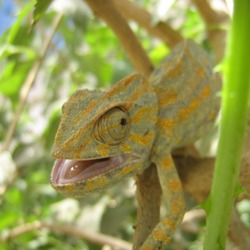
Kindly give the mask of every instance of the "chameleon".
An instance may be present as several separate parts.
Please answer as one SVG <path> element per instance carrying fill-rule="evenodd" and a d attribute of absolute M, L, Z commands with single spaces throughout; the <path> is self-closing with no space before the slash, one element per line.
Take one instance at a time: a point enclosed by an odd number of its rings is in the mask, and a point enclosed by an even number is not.
<path fill-rule="evenodd" d="M 62 116 L 52 149 L 52 154 L 56 159 L 51 174 L 51 184 L 59 192 L 72 197 L 83 197 L 100 191 L 119 182 L 125 178 L 141 173 L 153 163 L 156 165 L 163 196 L 163 203 L 167 208 L 167 213 L 155 227 L 139 249 L 144 250 L 165 249 L 184 215 L 186 208 L 182 186 L 171 155 L 172 150 L 194 142 L 207 132 L 213 125 L 219 109 L 220 100 L 217 93 L 221 90 L 221 83 L 219 75 L 213 71 L 213 65 L 208 55 L 201 47 L 191 40 L 186 40 L 176 46 L 152 73 L 148 78 L 139 73 L 135 73 L 119 81 L 109 91 L 84 89 L 76 91 L 62 107 Z"/>

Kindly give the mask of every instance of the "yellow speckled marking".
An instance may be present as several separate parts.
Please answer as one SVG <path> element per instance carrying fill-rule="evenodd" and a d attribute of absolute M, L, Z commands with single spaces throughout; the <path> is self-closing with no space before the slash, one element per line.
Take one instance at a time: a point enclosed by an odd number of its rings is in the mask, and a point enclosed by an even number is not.
<path fill-rule="evenodd" d="M 164 160 L 164 161 L 161 167 L 165 170 L 167 171 L 168 170 L 173 168 L 173 159 L 172 161 L 171 157 L 166 157 Z"/>
<path fill-rule="evenodd" d="M 123 151 L 123 152 L 128 153 L 132 152 L 131 151 L 131 147 L 126 143 L 122 143 L 121 146 L 121 147 Z"/>
<path fill-rule="evenodd" d="M 176 66 L 168 70 L 167 75 L 167 77 L 171 78 L 178 77 L 181 73 L 183 69 L 183 65 L 182 61 L 179 61 L 177 65 L 173 65 Z"/>
<path fill-rule="evenodd" d="M 176 227 L 176 222 L 170 219 L 166 218 L 164 219 L 163 220 L 163 224 L 165 225 L 172 230 L 174 230 Z"/>
<path fill-rule="evenodd" d="M 169 137 L 172 137 L 172 133 L 173 129 L 176 124 L 174 120 L 172 119 L 159 119 L 157 122 L 158 125 L 160 129 L 162 129 L 165 134 Z"/>
<path fill-rule="evenodd" d="M 159 91 L 159 105 L 163 106 L 167 106 L 176 102 L 177 97 L 177 93 L 173 90 L 170 89 L 166 91 Z"/>
<path fill-rule="evenodd" d="M 119 173 L 118 175 L 120 176 L 124 176 L 128 174 L 135 169 L 139 167 L 138 166 L 141 164 L 136 164 L 128 166 L 122 168 Z"/>
<path fill-rule="evenodd" d="M 105 144 L 102 144 L 98 146 L 97 147 L 96 149 L 101 156 L 104 157 L 108 154 L 106 153 L 109 152 L 110 148 L 110 146 Z"/>
<path fill-rule="evenodd" d="M 167 234 L 165 234 L 167 233 L 161 230 L 153 230 L 152 234 L 153 238 L 157 241 L 162 241 L 164 242 L 169 240 L 169 238 Z"/>
<path fill-rule="evenodd" d="M 89 191 L 94 189 L 98 189 L 96 188 L 101 187 L 105 185 L 106 183 L 107 185 L 108 179 L 104 176 L 99 176 L 94 179 L 93 180 L 89 179 L 86 184 L 85 188 Z"/>
<path fill-rule="evenodd" d="M 151 108 L 147 107 L 143 107 L 137 111 L 135 116 L 131 118 L 131 123 L 135 123 L 142 122 L 143 118 L 144 119 L 146 113 L 147 115 L 150 111 L 151 112 L 152 109 L 156 109 L 155 108 L 154 106 L 149 107 Z M 157 118 L 154 116 L 149 116 L 148 119 L 151 120 L 155 121 Z"/>
<path fill-rule="evenodd" d="M 170 180 L 168 184 L 168 189 L 175 191 L 178 190 L 182 190 L 182 187 L 179 180 Z"/>
<path fill-rule="evenodd" d="M 104 186 L 106 183 L 107 185 L 108 179 L 104 176 L 100 176 L 98 179 L 98 184 L 95 186 Z"/>
<path fill-rule="evenodd" d="M 94 189 L 95 188 L 95 184 L 94 180 L 91 180 L 91 179 L 87 181 L 86 186 L 85 185 L 86 190 L 89 190 L 87 191 Z"/>
<path fill-rule="evenodd" d="M 153 136 L 153 134 L 151 130 L 148 134 L 143 137 L 136 135 L 138 134 L 132 134 L 132 133 L 128 136 L 133 140 L 134 140 L 138 143 L 142 144 L 143 145 L 147 145 L 149 141 Z"/>
<path fill-rule="evenodd" d="M 187 106 L 179 110 L 178 115 L 179 120 L 183 120 L 188 118 L 197 108 L 203 99 L 204 99 L 209 95 L 211 91 L 210 86 L 205 86 L 203 90 L 201 92 L 199 96 L 195 99 L 191 100 L 190 104 Z"/>
<path fill-rule="evenodd" d="M 70 193 L 74 191 L 75 187 L 74 185 L 68 185 L 64 187 L 66 188 L 65 189 L 66 193 Z"/>

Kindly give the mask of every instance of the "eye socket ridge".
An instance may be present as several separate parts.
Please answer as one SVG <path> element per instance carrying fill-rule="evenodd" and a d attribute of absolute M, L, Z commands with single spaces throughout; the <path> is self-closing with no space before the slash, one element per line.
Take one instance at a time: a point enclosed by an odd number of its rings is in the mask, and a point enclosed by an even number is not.
<path fill-rule="evenodd" d="M 104 113 L 97 121 L 95 125 L 94 131 L 94 135 L 95 139 L 103 143 L 110 145 L 115 145 L 119 143 L 126 138 L 127 135 L 129 131 L 129 114 L 121 107 L 114 107 Z"/>

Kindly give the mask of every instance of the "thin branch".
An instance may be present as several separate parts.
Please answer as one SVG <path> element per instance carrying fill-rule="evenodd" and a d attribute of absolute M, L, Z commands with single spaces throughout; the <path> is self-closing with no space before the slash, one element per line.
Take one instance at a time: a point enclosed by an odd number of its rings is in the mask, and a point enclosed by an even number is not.
<path fill-rule="evenodd" d="M 192 0 L 193 3 L 196 7 L 206 23 L 207 31 L 208 38 L 211 44 L 214 54 L 215 54 L 216 62 L 220 62 L 223 59 L 226 41 L 226 36 L 227 32 L 224 27 L 223 29 L 224 24 L 228 22 L 228 17 L 229 16 L 224 13 L 220 13 L 213 9 L 211 5 L 209 0 Z"/>
<path fill-rule="evenodd" d="M 34 221 L 34 222 L 21 225 L 13 229 L 7 234 L 6 235 L 1 237 L 0 239 L 0 243 L 3 243 L 23 234 L 36 230 L 45 229 L 43 228 L 48 229 L 52 232 L 57 232 L 66 234 L 70 236 L 83 238 L 84 239 L 95 244 L 103 246 L 104 245 L 108 245 L 112 247 L 113 248 L 121 250 L 129 250 L 133 247 L 132 246 L 131 244 L 125 241 L 109 236 L 102 234 L 90 232 L 76 227 L 75 226 L 53 223 L 47 223 L 40 221 Z"/>
<path fill-rule="evenodd" d="M 148 32 L 150 34 L 159 38 L 164 42 L 171 48 L 173 47 L 184 39 L 181 34 L 174 30 L 166 23 L 160 21 L 154 25 L 152 23 L 152 16 L 146 11 L 142 8 L 140 7 L 136 4 L 127 0 L 113 0 L 114 4 L 116 7 L 124 17 L 124 18 L 132 20 L 136 22 L 140 26 L 145 28 Z"/>
<path fill-rule="evenodd" d="M 58 14 L 55 18 L 52 24 L 52 28 L 50 33 L 47 37 L 43 44 L 39 57 L 34 64 L 29 73 L 23 85 L 19 98 L 19 103 L 15 113 L 12 121 L 6 135 L 3 147 L 3 150 L 9 150 L 10 144 L 15 130 L 18 122 L 27 100 L 28 95 L 33 85 L 44 60 L 50 44 L 53 36 L 55 33 L 60 22 L 62 18 L 62 14 Z"/>
<path fill-rule="evenodd" d="M 245 250 L 249 250 L 250 244 L 250 230 L 246 228 L 246 227 L 242 222 L 238 213 L 235 207 L 234 207 L 232 211 L 231 221 L 228 234 L 229 234 L 230 238 L 234 243 L 234 244 L 240 248 L 237 249 Z"/>
<path fill-rule="evenodd" d="M 228 19 L 228 16 L 223 13 L 219 13 L 214 10 L 211 6 L 209 0 L 192 0 L 192 1 L 196 6 L 199 12 L 200 13 L 207 24 L 218 24 L 222 22 L 223 22 Z"/>
<path fill-rule="evenodd" d="M 215 159 L 213 158 L 199 158 L 191 157 L 187 155 L 184 158 L 183 155 L 175 155 L 174 158 L 180 178 L 181 179 L 184 191 L 187 195 L 189 197 L 198 204 L 202 202 L 207 198 L 210 193 L 213 175 Z M 250 245 L 250 241 L 248 240 L 250 237 L 250 231 L 242 222 L 239 217 L 238 213 L 234 212 L 231 217 L 229 236 L 232 241 L 241 249 L 249 249 Z M 243 158 L 241 167 L 240 180 L 241 184 L 245 189 L 250 196 L 250 165 L 246 162 L 250 162 L 250 155 L 246 154 Z"/>
<path fill-rule="evenodd" d="M 90 7 L 97 16 L 104 20 L 107 24 L 113 31 L 117 37 L 129 58 L 134 65 L 138 72 L 145 73 L 143 74 L 149 75 L 153 69 L 153 65 L 136 37 L 131 30 L 127 23 L 114 6 L 111 0 L 84 0 Z"/>

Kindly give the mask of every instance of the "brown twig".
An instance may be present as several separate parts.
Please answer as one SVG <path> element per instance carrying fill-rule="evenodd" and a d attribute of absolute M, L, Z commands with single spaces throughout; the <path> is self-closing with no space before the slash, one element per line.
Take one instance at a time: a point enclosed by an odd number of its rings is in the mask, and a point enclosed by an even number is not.
<path fill-rule="evenodd" d="M 245 224 L 244 226 L 237 211 L 235 207 L 234 207 L 232 211 L 231 221 L 228 234 L 229 234 L 230 238 L 237 247 L 241 250 L 249 250 L 250 244 L 250 230 L 246 228 Z"/>
<path fill-rule="evenodd" d="M 192 1 L 196 7 L 203 18 L 206 24 L 208 38 L 211 45 L 216 58 L 216 61 L 219 62 L 223 59 L 224 55 L 225 46 L 226 40 L 226 32 L 225 28 L 221 28 L 225 25 L 224 24 L 228 22 L 228 17 L 229 16 L 224 13 L 220 13 L 214 10 L 210 4 L 209 0 L 192 0 Z"/>
<path fill-rule="evenodd" d="M 109 236 L 103 234 L 90 232 L 76 227 L 74 226 L 62 224 L 53 223 L 47 223 L 39 221 L 35 221 L 33 222 L 21 225 L 13 229 L 7 234 L 4 236 L 0 237 L 0 243 L 2 243 L 10 240 L 18 236 L 35 230 L 48 229 L 53 232 L 58 232 L 66 234 L 75 237 L 79 237 L 84 239 L 95 244 L 103 246 L 104 245 L 108 245 L 112 247 L 113 248 L 121 250 L 129 250 L 133 247 L 132 246 L 131 244 L 125 241 Z"/>
<path fill-rule="evenodd" d="M 107 24 L 113 31 L 116 35 L 121 44 L 137 71 L 148 75 L 152 72 L 153 66 L 151 62 L 146 53 L 129 27 L 127 23 L 114 6 L 111 0 L 84 0 L 90 7 L 97 16 L 104 20 Z"/>
<path fill-rule="evenodd" d="M 14 115 L 13 120 L 11 123 L 6 135 L 4 143 L 3 150 L 9 150 L 10 144 L 15 130 L 18 122 L 27 100 L 28 95 L 33 85 L 44 60 L 53 36 L 55 33 L 60 22 L 62 18 L 62 14 L 60 12 L 55 18 L 52 24 L 52 28 L 50 33 L 47 37 L 43 44 L 39 57 L 34 64 L 29 73 L 24 83 L 21 91 L 20 94 L 18 106 Z"/>
<path fill-rule="evenodd" d="M 124 18 L 135 21 L 140 26 L 144 28 L 148 31 L 148 33 L 153 35 L 154 36 L 159 38 L 164 42 L 171 48 L 173 47 L 184 39 L 181 34 L 171 28 L 167 23 L 161 22 L 161 21 L 153 25 L 152 22 L 152 16 L 146 11 L 135 3 L 125 0 L 113 0 L 114 4 L 116 7 L 124 17 Z"/>
<path fill-rule="evenodd" d="M 211 188 L 215 159 L 213 158 L 197 158 L 192 156 L 186 155 L 184 158 L 183 155 L 174 155 L 174 159 L 180 176 L 185 193 L 190 197 L 198 204 L 202 202 L 207 198 Z M 238 213 L 234 212 L 231 217 L 230 230 L 229 235 L 231 240 L 241 249 L 249 249 L 250 245 L 250 240 L 246 240 L 250 238 L 250 231 L 243 224 L 239 217 Z M 250 165 L 248 164 L 250 161 L 250 155 L 246 152 L 242 159 L 240 178 L 241 184 L 250 196 Z M 247 149 L 248 142 L 247 140 L 245 149 Z"/>

